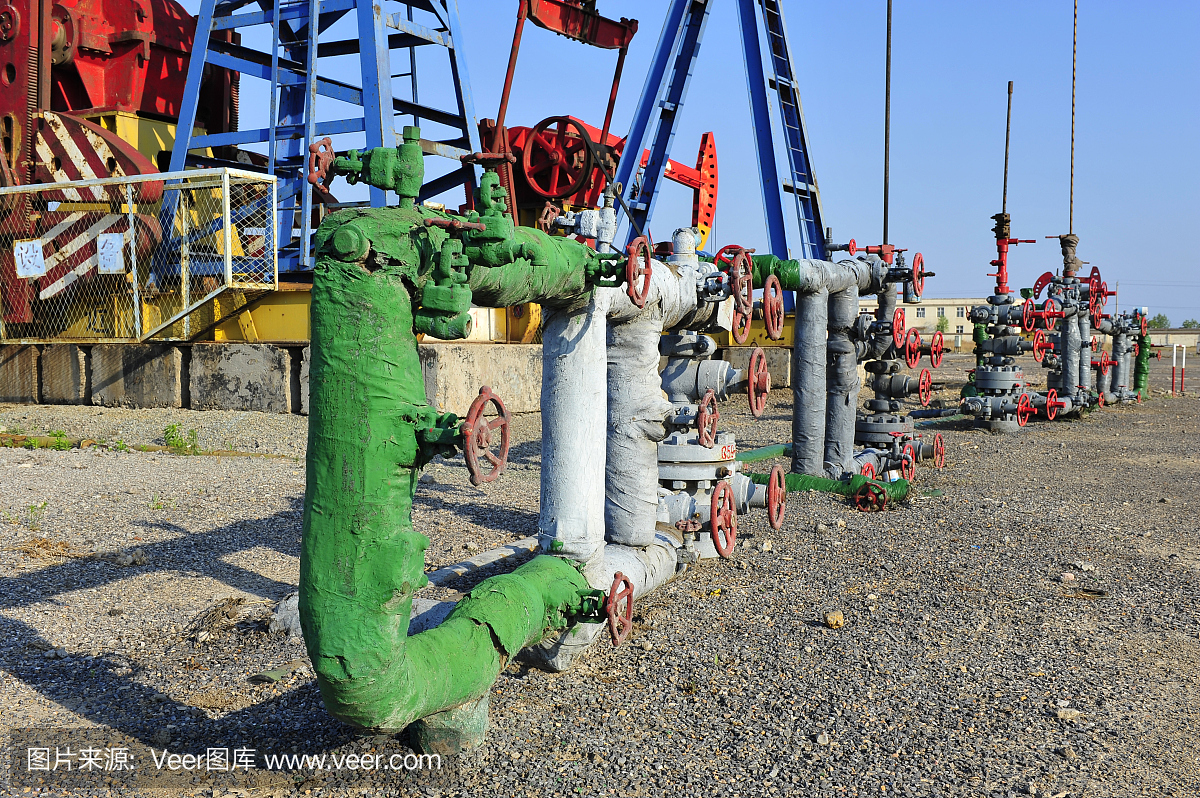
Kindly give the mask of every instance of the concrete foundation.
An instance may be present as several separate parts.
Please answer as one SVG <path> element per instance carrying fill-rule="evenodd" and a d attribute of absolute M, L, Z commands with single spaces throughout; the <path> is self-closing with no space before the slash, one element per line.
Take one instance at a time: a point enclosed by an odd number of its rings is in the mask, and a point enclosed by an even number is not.
<path fill-rule="evenodd" d="M 38 403 L 40 399 L 38 372 L 39 351 L 36 346 L 24 345 L 0 345 L 0 402 L 9 403 Z"/>
<path fill-rule="evenodd" d="M 192 347 L 189 371 L 190 406 L 194 411 L 211 409 L 287 413 L 291 412 L 291 357 L 286 349 L 269 344 L 230 343 L 226 344 L 197 344 Z"/>
<path fill-rule="evenodd" d="M 41 353 L 41 402 L 48 404 L 89 404 L 91 400 L 90 391 L 90 378 L 88 372 L 88 354 L 86 350 L 74 344 L 60 344 L 45 346 Z"/>
<path fill-rule="evenodd" d="M 99 344 L 91 348 L 91 403 L 97 405 L 142 408 L 186 406 L 183 356 L 179 348 L 168 345 L 132 344 Z"/>
<path fill-rule="evenodd" d="M 442 411 L 465 415 L 471 402 L 477 396 L 481 385 L 490 385 L 511 413 L 540 411 L 542 348 L 540 344 L 446 343 L 421 343 L 419 350 L 428 403 Z"/>

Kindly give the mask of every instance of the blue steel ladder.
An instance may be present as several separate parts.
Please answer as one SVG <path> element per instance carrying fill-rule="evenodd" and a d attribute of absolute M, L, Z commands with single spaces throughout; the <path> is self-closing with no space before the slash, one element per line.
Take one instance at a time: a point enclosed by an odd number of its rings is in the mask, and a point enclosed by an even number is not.
<path fill-rule="evenodd" d="M 314 194 L 306 178 L 307 145 L 323 136 L 362 134 L 360 148 L 396 145 L 397 116 L 411 116 L 413 125 L 433 123 L 449 129 L 451 135 L 441 140 L 421 139 L 424 152 L 454 158 L 481 149 L 455 0 L 396 0 L 404 11 L 387 15 L 381 0 L 202 0 L 171 163 L 172 172 L 191 166 L 224 166 L 278 175 L 279 268 L 282 273 L 310 270 Z M 226 68 L 269 84 L 269 115 L 263 127 L 212 135 L 192 134 L 205 66 Z M 438 45 L 447 49 L 456 102 L 454 110 L 445 110 L 418 102 L 416 47 Z M 469 197 L 477 182 L 476 166 L 461 164 L 427 182 L 421 192 L 422 200 L 463 184 Z M 270 26 L 269 52 L 238 44 L 241 31 L 261 26 Z M 357 25 L 357 37 L 329 41 L 326 34 L 333 25 L 352 13 Z M 234 160 L 226 148 L 266 143 L 266 155 Z M 393 78 L 411 78 L 411 101 L 393 95 Z M 407 72 L 392 73 L 393 51 L 407 51 Z M 346 76 L 346 64 L 332 59 L 358 54 L 358 75 Z M 376 208 L 386 205 L 386 192 L 371 188 L 369 204 Z M 414 21 L 414 9 L 430 16 L 426 26 Z M 196 151 L 213 150 L 212 156 Z"/>
<path fill-rule="evenodd" d="M 771 254 L 781 257 L 826 258 L 819 193 L 812 170 L 802 110 L 779 0 L 736 0 L 751 106 L 763 201 Z M 664 169 L 708 19 L 713 0 L 672 0 L 623 151 L 631 154 L 649 148 L 649 159 L 638 180 L 638 158 L 626 158 L 619 163 L 615 180 L 623 185 L 630 220 L 627 243 L 647 228 L 654 209 Z M 782 196 L 793 195 L 795 233 L 790 234 Z M 788 176 L 780 180 L 777 139 L 785 157 Z M 764 61 L 762 48 L 764 39 L 769 57 Z"/>

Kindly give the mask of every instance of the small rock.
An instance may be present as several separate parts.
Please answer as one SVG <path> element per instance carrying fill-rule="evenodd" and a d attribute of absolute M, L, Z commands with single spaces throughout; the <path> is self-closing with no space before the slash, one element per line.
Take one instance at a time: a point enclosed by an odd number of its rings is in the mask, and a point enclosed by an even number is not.
<path fill-rule="evenodd" d="M 431 473 L 426 472 L 421 474 L 418 480 L 419 484 L 430 484 L 435 482 L 435 479 Z"/>
<path fill-rule="evenodd" d="M 1071 747 L 1067 746 L 1054 748 L 1054 752 L 1058 755 L 1067 760 L 1073 760 L 1077 758 L 1077 755 Z"/>
<path fill-rule="evenodd" d="M 279 603 L 276 608 L 268 629 L 273 633 L 282 633 L 286 632 L 289 638 L 302 638 L 303 632 L 301 627 L 298 609 L 298 592 L 293 592 L 286 595 Z"/>
<path fill-rule="evenodd" d="M 1065 699 L 1059 699 L 1055 702 L 1057 707 L 1062 708 L 1070 706 L 1070 701 Z"/>
<path fill-rule="evenodd" d="M 136 548 L 129 554 L 130 564 L 140 566 L 149 564 L 150 558 L 148 554 L 141 548 Z"/>
<path fill-rule="evenodd" d="M 836 522 L 836 526 L 839 528 L 844 528 L 846 527 L 846 523 L 843 519 L 839 518 Z"/>
<path fill-rule="evenodd" d="M 838 629 L 843 627 L 844 623 L 844 617 L 842 612 L 838 610 L 824 612 L 824 622 L 827 627 L 833 629 Z"/>
<path fill-rule="evenodd" d="M 476 543 L 472 541 L 469 541 L 463 544 L 464 549 L 470 552 L 475 552 L 479 550 L 480 546 Z"/>
<path fill-rule="evenodd" d="M 744 560 L 743 560 L 738 563 L 741 570 L 748 570 L 749 566 L 748 562 Z"/>
<path fill-rule="evenodd" d="M 1006 535 L 1006 536 L 1003 537 L 1003 541 L 1002 542 L 1006 544 L 1010 543 L 1011 541 L 1010 537 Z"/>
<path fill-rule="evenodd" d="M 826 525 L 817 521 L 814 528 L 814 531 L 819 534 L 828 533 L 831 529 Z"/>
<path fill-rule="evenodd" d="M 764 552 L 770 552 L 773 548 L 773 543 L 769 540 L 764 540 L 761 545 L 761 550 Z"/>
<path fill-rule="evenodd" d="M 829 745 L 830 741 L 829 736 L 824 732 L 822 732 L 815 736 L 815 742 L 819 745 L 824 746 Z"/>
<path fill-rule="evenodd" d="M 1072 566 L 1076 569 L 1083 572 L 1091 572 L 1095 570 L 1094 566 L 1091 562 L 1079 560 L 1072 563 Z"/>
<path fill-rule="evenodd" d="M 647 651 L 652 651 L 653 647 L 652 643 L 648 641 L 644 641 L 641 645 L 642 650 Z"/>
<path fill-rule="evenodd" d="M 118 566 L 127 567 L 133 564 L 133 556 L 127 553 L 123 552 L 116 556 L 115 562 Z"/>
<path fill-rule="evenodd" d="M 878 595 L 874 593 L 872 593 L 867 596 L 868 599 L 873 601 L 878 599 Z"/>
<path fill-rule="evenodd" d="M 1075 575 L 1069 572 L 1063 572 L 1060 577 L 1060 581 L 1065 583 L 1070 582 L 1075 580 Z"/>
<path fill-rule="evenodd" d="M 1141 537 L 1146 538 L 1147 538 L 1151 537 L 1151 533 L 1150 531 L 1146 531 L 1142 533 L 1141 532 Z"/>
<path fill-rule="evenodd" d="M 1159 503 L 1170 504 L 1172 500 L 1168 497 L 1163 497 L 1159 499 Z"/>
<path fill-rule="evenodd" d="M 169 730 L 165 728 L 160 728 L 152 735 L 151 742 L 158 747 L 165 748 L 171 743 L 171 735 Z"/>
<path fill-rule="evenodd" d="M 637 672 L 639 675 L 643 675 L 647 672 L 646 666 L 642 665 L 644 666 L 639 666 Z"/>
<path fill-rule="evenodd" d="M 123 609 L 119 607 L 113 607 L 108 610 L 107 613 L 110 617 L 114 617 L 119 616 L 123 614 Z"/>
<path fill-rule="evenodd" d="M 1063 709 L 1058 709 L 1057 716 L 1059 720 L 1073 721 L 1078 719 L 1084 714 L 1076 709 L 1065 708 Z"/>

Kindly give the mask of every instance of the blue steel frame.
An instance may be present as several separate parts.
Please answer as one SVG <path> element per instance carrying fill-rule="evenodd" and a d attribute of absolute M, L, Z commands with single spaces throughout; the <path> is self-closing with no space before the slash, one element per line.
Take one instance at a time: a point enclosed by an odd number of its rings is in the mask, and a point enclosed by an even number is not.
<path fill-rule="evenodd" d="M 307 145 L 320 137 L 351 133 L 364 133 L 365 148 L 396 145 L 397 116 L 411 115 L 416 125 L 425 120 L 452 128 L 458 135 L 446 141 L 421 140 L 425 153 L 453 158 L 481 149 L 465 59 L 456 0 L 398 0 L 404 12 L 385 15 L 382 0 L 202 0 L 170 169 L 174 171 L 197 165 L 256 169 L 278 176 L 279 268 L 282 273 L 311 270 L 313 191 L 306 179 Z M 208 135 L 192 135 L 204 69 L 209 64 L 269 82 L 271 127 Z M 415 47 L 432 44 L 447 48 L 456 98 L 456 110 L 449 111 L 421 104 L 417 96 Z M 434 196 L 457 185 L 465 185 L 468 198 L 477 186 L 478 167 L 464 164 L 441 176 L 433 178 L 422 189 L 421 198 Z M 272 41 L 269 54 L 209 37 L 216 32 L 237 30 L 270 25 Z M 266 142 L 265 167 L 203 156 L 195 151 Z M 360 79 L 359 85 L 321 74 L 328 58 L 358 54 Z M 322 41 L 322 35 L 335 23 L 353 12 L 357 25 L 357 39 Z M 362 115 L 319 112 L 318 96 L 361 108 Z M 413 101 L 393 97 L 392 78 L 411 77 Z M 408 72 L 392 75 L 392 52 L 407 50 Z M 413 9 L 434 15 L 435 28 L 413 22 Z M 371 188 L 369 205 L 382 208 L 387 202 L 385 191 Z M 344 75 L 344 64 L 331 65 Z"/>
<path fill-rule="evenodd" d="M 771 253 L 777 256 L 825 259 L 826 255 L 819 192 L 812 172 L 802 111 L 779 0 L 736 0 L 751 106 L 763 201 Z M 625 153 L 637 153 L 649 147 L 650 155 L 639 186 L 634 183 L 639 158 L 624 158 L 619 164 L 615 178 L 623 187 L 631 221 L 626 244 L 648 227 L 661 185 L 663 173 L 713 0 L 672 0 L 624 148 Z M 792 247 L 782 194 L 793 194 L 799 240 Z M 790 179 L 780 180 L 776 148 L 777 135 L 785 151 Z M 760 33 L 764 33 L 771 56 L 767 63 L 762 59 Z M 778 122 L 772 120 L 772 105 Z M 654 121 L 653 138 L 648 134 Z M 790 291 L 785 297 L 791 307 Z"/>

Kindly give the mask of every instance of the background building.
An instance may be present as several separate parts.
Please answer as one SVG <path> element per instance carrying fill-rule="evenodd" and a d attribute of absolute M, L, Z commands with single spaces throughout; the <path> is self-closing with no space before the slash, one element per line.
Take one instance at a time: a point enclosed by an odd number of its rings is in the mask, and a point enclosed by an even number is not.
<path fill-rule="evenodd" d="M 988 304 L 985 297 L 973 298 L 924 298 L 920 305 L 899 305 L 905 308 L 906 318 L 906 327 L 918 329 L 923 340 L 928 340 L 938 328 L 939 319 L 945 318 L 946 322 L 942 328 L 946 346 L 956 349 L 970 349 L 973 345 L 971 341 L 971 324 L 968 316 L 971 306 Z M 874 297 L 860 299 L 859 307 L 860 313 L 873 313 L 876 307 L 876 301 Z"/>

